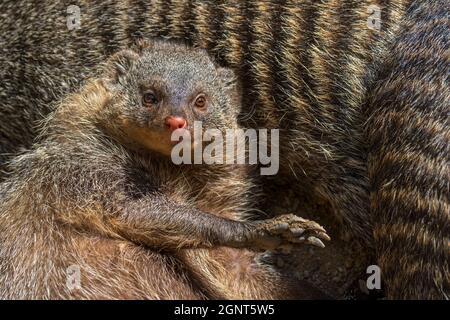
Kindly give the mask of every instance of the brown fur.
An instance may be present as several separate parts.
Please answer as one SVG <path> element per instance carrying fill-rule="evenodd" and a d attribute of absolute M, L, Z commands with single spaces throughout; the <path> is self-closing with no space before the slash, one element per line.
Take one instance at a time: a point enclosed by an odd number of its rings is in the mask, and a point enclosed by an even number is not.
<path fill-rule="evenodd" d="M 269 266 L 256 260 L 257 254 L 244 249 L 269 249 L 295 242 L 293 235 L 275 233 L 278 225 L 286 222 L 293 228 L 306 228 L 306 235 L 322 237 L 323 231 L 318 225 L 290 216 L 279 219 L 247 222 L 240 219 L 239 215 L 248 212 L 255 194 L 248 168 L 240 166 L 174 165 L 166 155 L 159 154 L 160 141 L 155 145 L 146 140 L 148 131 L 167 136 L 171 133 L 159 130 L 165 115 L 181 113 L 190 121 L 201 119 L 204 124 L 222 129 L 237 128 L 236 114 L 239 107 L 235 86 L 227 77 L 231 74 L 214 65 L 205 52 L 170 43 L 155 42 L 138 52 L 126 50 L 115 55 L 107 62 L 105 74 L 99 79 L 90 80 L 80 91 L 66 97 L 45 123 L 40 142 L 29 152 L 15 159 L 11 164 L 12 176 L 1 185 L 0 224 L 0 298 L 7 299 L 201 299 L 207 298 L 238 299 L 303 298 L 320 297 L 319 293 L 305 284 L 294 284 L 293 279 L 282 275 Z M 172 104 L 172 93 L 181 88 L 178 81 L 183 81 L 183 90 L 193 84 L 209 94 L 208 110 L 199 119 L 187 104 Z M 153 83 L 154 74 L 159 74 L 167 90 L 161 103 L 148 109 L 139 103 L 140 85 Z M 74 289 L 67 285 L 69 267 L 76 265 L 81 273 L 81 287 Z M 139 128 L 143 135 L 133 135 L 132 127 Z"/>
<path fill-rule="evenodd" d="M 52 102 L 66 92 L 72 91 L 92 73 L 92 67 L 110 54 L 128 46 L 140 37 L 160 37 L 185 40 L 208 51 L 236 71 L 243 81 L 244 107 L 241 118 L 246 125 L 281 129 L 280 169 L 284 175 L 297 180 L 312 193 L 329 201 L 346 235 L 362 243 L 367 251 L 375 254 L 379 264 L 387 269 L 383 276 L 387 297 L 424 298 L 448 298 L 449 290 L 445 283 L 448 278 L 448 176 L 437 169 L 444 167 L 449 153 L 444 147 L 449 126 L 441 119 L 436 121 L 432 112 L 418 112 L 412 97 L 404 95 L 405 83 L 423 103 L 448 113 L 449 99 L 448 86 L 438 87 L 436 83 L 448 83 L 448 0 L 404 0 L 329 0 L 325 1 L 297 0 L 212 1 L 208 0 L 136 1 L 78 1 L 81 11 L 81 29 L 67 31 L 65 12 L 71 1 L 44 1 L 35 7 L 28 1 L 2 1 L 0 8 L 4 14 L 1 26 L 3 52 L 0 56 L 2 79 L 0 86 L 0 155 L 5 161 L 24 148 L 29 148 L 36 136 L 35 123 L 51 110 Z M 368 26 L 370 4 L 381 8 L 381 29 L 375 31 Z M 398 186 L 386 193 L 382 186 L 395 178 L 408 186 Z M 428 67 L 402 59 L 402 55 L 422 57 Z M 418 118 L 415 127 L 422 133 L 406 135 L 405 130 Z M 385 227 L 394 216 L 401 220 L 395 229 Z M 388 156 L 399 163 L 386 174 Z M 431 230 L 426 230 L 422 222 L 436 216 Z M 424 154 L 409 163 L 411 149 Z M 403 108 L 392 116 L 396 106 L 381 100 L 394 101 Z M 386 72 L 378 72 L 383 66 L 395 74 L 395 80 Z M 420 172 L 421 179 L 410 177 L 411 166 L 415 167 L 414 177 Z M 397 236 L 397 229 L 401 229 L 408 242 Z M 410 262 L 420 256 L 419 260 L 408 269 Z M 389 258 L 394 247 L 400 251 Z M 438 249 L 428 250 L 431 242 Z M 397 268 L 398 261 L 405 261 L 401 268 Z M 398 63 L 392 63 L 391 53 Z M 384 114 L 391 120 L 381 120 Z M 389 121 L 398 123 L 391 128 Z M 429 63 L 436 58 L 440 63 Z"/>
<path fill-rule="evenodd" d="M 367 124 L 367 134 L 370 145 L 370 154 L 368 160 L 370 178 L 373 183 L 373 191 L 371 195 L 371 208 L 376 217 L 374 234 L 382 275 L 391 297 L 401 299 L 413 297 L 426 299 L 441 298 L 450 299 L 450 91 L 450 77 L 448 72 L 450 65 L 449 4 L 444 2 L 433 5 L 415 4 L 404 24 L 404 32 L 393 45 L 388 58 L 379 70 L 381 81 L 375 84 L 368 103 L 369 120 Z"/>

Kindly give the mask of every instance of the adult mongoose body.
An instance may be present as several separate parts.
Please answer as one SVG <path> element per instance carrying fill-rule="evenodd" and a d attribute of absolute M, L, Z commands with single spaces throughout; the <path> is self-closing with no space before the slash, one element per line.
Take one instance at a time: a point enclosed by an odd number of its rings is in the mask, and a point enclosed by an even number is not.
<path fill-rule="evenodd" d="M 87 299 L 134 298 L 169 299 L 236 298 L 255 299 L 320 297 L 317 290 L 300 284 L 295 286 L 292 278 L 283 275 L 257 259 L 257 253 L 245 249 L 267 250 L 303 243 L 319 244 L 329 238 L 318 224 L 292 215 L 286 215 L 268 220 L 242 221 L 239 215 L 251 209 L 254 196 L 252 179 L 246 166 L 238 165 L 174 165 L 169 154 L 172 148 L 171 133 L 177 129 L 193 132 L 194 121 L 201 121 L 204 129 L 236 129 L 240 100 L 233 73 L 214 64 L 205 51 L 167 42 L 143 42 L 134 50 L 123 50 L 111 57 L 98 77 L 90 80 L 77 92 L 67 96 L 45 122 L 40 141 L 28 152 L 14 159 L 11 164 L 11 176 L 1 184 L 0 223 L 0 297 L 4 299 Z M 78 282 L 69 276 L 78 276 Z"/>
<path fill-rule="evenodd" d="M 1 2 L 2 81 L 0 85 L 1 139 L 0 152 L 6 157 L 30 146 L 36 134 L 33 123 L 51 110 L 50 103 L 63 93 L 76 89 L 81 79 L 89 76 L 93 66 L 106 56 L 133 43 L 136 37 L 147 36 L 182 39 L 206 49 L 223 63 L 234 69 L 243 81 L 244 109 L 242 120 L 256 127 L 281 128 L 281 171 L 294 177 L 330 202 L 344 229 L 375 252 L 382 270 L 383 287 L 390 298 L 448 298 L 449 294 L 449 149 L 448 23 L 450 10 L 448 1 L 404 0 L 340 0 L 318 1 L 307 0 L 211 1 L 120 1 L 78 1 L 79 22 L 67 27 L 78 15 L 67 11 L 70 1 L 51 2 L 5 1 Z"/>

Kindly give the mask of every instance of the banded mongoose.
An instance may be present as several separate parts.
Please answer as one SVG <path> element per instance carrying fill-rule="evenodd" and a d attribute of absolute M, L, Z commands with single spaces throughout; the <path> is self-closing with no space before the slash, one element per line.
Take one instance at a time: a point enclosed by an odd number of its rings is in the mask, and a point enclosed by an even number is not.
<path fill-rule="evenodd" d="M 36 7 L 31 1 L 4 1 L 0 4 L 1 30 L 0 134 L 2 159 L 30 146 L 36 135 L 34 124 L 52 109 L 47 107 L 65 92 L 74 90 L 81 81 L 90 75 L 93 66 L 110 54 L 128 46 L 140 37 L 159 37 L 183 40 L 206 49 L 222 63 L 234 69 L 243 81 L 244 109 L 240 118 L 252 127 L 281 128 L 281 172 L 310 187 L 311 192 L 328 200 L 347 233 L 375 254 L 382 271 L 382 287 L 389 298 L 446 298 L 450 297 L 449 250 L 450 219 L 449 206 L 449 97 L 448 72 L 449 32 L 448 25 L 450 8 L 448 0 L 366 0 L 362 1 L 342 0 L 323 1 L 297 0 L 210 1 L 206 0 L 138 1 L 109 0 L 105 1 L 78 1 L 79 20 L 74 11 L 68 12 L 71 1 L 41 1 Z"/>
<path fill-rule="evenodd" d="M 256 253 L 245 249 L 270 250 L 305 243 L 322 246 L 321 240 L 329 240 L 324 229 L 316 223 L 290 214 L 267 220 L 243 221 L 238 216 L 250 210 L 254 196 L 251 177 L 243 165 L 174 165 L 170 156 L 172 146 L 171 133 L 178 128 L 193 132 L 193 121 L 201 121 L 204 129 L 238 129 L 237 116 L 240 106 L 240 96 L 231 70 L 216 66 L 205 51 L 163 41 L 142 42 L 133 50 L 123 50 L 111 57 L 98 77 L 90 80 L 78 91 L 65 98 L 45 122 L 41 140 L 28 152 L 14 159 L 11 164 L 12 175 L 0 185 L 0 299 L 105 299 L 116 298 L 187 299 L 220 298 L 251 299 L 319 297 L 319 292 L 311 288 L 293 286 L 293 280 L 258 262 Z M 67 270 L 71 268 L 79 272 L 79 287 L 69 286 Z"/>

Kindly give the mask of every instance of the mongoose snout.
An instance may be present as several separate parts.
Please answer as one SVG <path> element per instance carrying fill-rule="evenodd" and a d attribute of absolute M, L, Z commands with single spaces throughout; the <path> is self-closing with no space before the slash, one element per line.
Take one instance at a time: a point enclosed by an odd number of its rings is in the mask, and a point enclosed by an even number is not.
<path fill-rule="evenodd" d="M 183 129 L 187 127 L 187 120 L 182 117 L 170 116 L 165 119 L 166 128 L 171 132 L 175 131 L 177 129 Z"/>

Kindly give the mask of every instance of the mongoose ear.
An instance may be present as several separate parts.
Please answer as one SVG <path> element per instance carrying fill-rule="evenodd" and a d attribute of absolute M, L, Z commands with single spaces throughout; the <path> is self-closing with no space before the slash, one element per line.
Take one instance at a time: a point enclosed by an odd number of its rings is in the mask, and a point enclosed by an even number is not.
<path fill-rule="evenodd" d="M 133 51 L 129 50 L 122 50 L 109 58 L 106 64 L 105 69 L 105 80 L 110 84 L 115 84 L 119 83 L 121 78 L 126 74 L 133 64 L 139 58 L 139 54 Z"/>
<path fill-rule="evenodd" d="M 235 74 L 233 70 L 226 68 L 221 67 L 217 68 L 217 73 L 218 77 L 226 86 L 227 87 L 233 87 L 236 85 L 237 79 Z"/>

